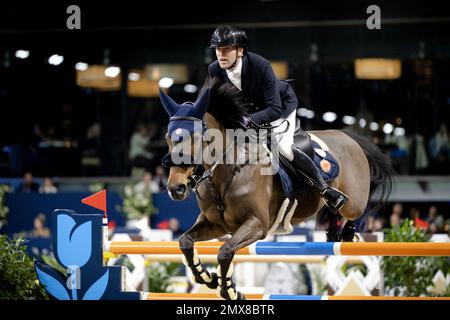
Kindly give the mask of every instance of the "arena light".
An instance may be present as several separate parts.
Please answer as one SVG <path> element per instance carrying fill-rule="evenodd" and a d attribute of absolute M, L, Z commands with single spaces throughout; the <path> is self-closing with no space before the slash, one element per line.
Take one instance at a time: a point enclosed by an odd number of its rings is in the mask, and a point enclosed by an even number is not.
<path fill-rule="evenodd" d="M 386 123 L 383 127 L 383 131 L 385 134 L 389 134 L 392 133 L 393 129 L 393 125 L 389 123 Z"/>
<path fill-rule="evenodd" d="M 25 59 L 29 57 L 29 53 L 31 53 L 27 50 L 17 50 L 15 53 L 15 57 L 21 59 Z"/>
<path fill-rule="evenodd" d="M 281 79 L 285 79 L 288 78 L 288 65 L 286 62 L 280 61 L 270 61 L 272 68 L 277 78 Z"/>
<path fill-rule="evenodd" d="M 76 84 L 81 87 L 86 88 L 92 88 L 104 91 L 113 91 L 120 90 L 121 86 L 121 79 L 120 75 L 113 78 L 108 77 L 105 75 L 105 71 L 108 67 L 104 65 L 90 65 L 84 70 L 76 70 Z M 84 68 L 86 66 L 80 65 Z"/>
<path fill-rule="evenodd" d="M 53 54 L 53 55 L 49 57 L 48 62 L 51 65 L 57 66 L 61 64 L 64 60 L 64 57 L 60 55 L 56 54 Z"/>
<path fill-rule="evenodd" d="M 362 129 L 363 128 L 365 127 L 367 123 L 365 119 L 363 118 L 362 117 L 359 121 L 359 125 Z"/>
<path fill-rule="evenodd" d="M 306 117 L 306 114 L 307 116 L 309 110 L 305 108 L 299 108 L 297 111 L 297 115 L 301 116 L 302 117 Z"/>
<path fill-rule="evenodd" d="M 315 112 L 311 110 L 307 110 L 305 117 L 308 119 L 313 119 L 315 116 Z"/>
<path fill-rule="evenodd" d="M 79 71 L 83 71 L 87 70 L 89 66 L 88 65 L 87 63 L 81 62 L 77 62 L 75 65 L 75 69 Z"/>
<path fill-rule="evenodd" d="M 144 67 L 144 73 L 147 79 L 157 81 L 165 77 L 173 79 L 174 84 L 185 84 L 189 82 L 189 70 L 187 64 L 149 64 Z"/>
<path fill-rule="evenodd" d="M 326 112 L 322 115 L 322 119 L 326 122 L 330 122 L 328 123 L 334 122 L 337 118 L 337 117 L 336 113 L 332 112 Z"/>
<path fill-rule="evenodd" d="M 113 78 L 117 77 L 120 73 L 120 71 L 121 71 L 119 67 L 112 66 L 105 69 L 104 73 L 106 77 Z"/>
<path fill-rule="evenodd" d="M 396 127 L 393 132 L 395 136 L 404 136 L 405 134 L 405 129 L 402 127 Z"/>
<path fill-rule="evenodd" d="M 164 77 L 159 80 L 159 86 L 162 88 L 170 88 L 174 83 L 174 79 L 169 77 Z"/>
<path fill-rule="evenodd" d="M 196 85 L 190 84 L 186 84 L 184 87 L 184 91 L 188 93 L 193 93 L 197 92 L 198 88 Z"/>
<path fill-rule="evenodd" d="M 305 117 L 309 119 L 311 119 L 315 117 L 315 115 L 314 111 L 311 110 L 306 108 L 299 108 L 297 111 L 297 115 L 301 117 Z"/>
<path fill-rule="evenodd" d="M 139 73 L 135 72 L 130 72 L 128 75 L 128 79 L 131 81 L 139 81 L 141 77 Z"/>
<path fill-rule="evenodd" d="M 356 120 L 356 118 L 352 116 L 346 115 L 342 118 L 343 123 L 347 125 L 351 125 L 355 124 Z"/>
<path fill-rule="evenodd" d="M 127 92 L 130 97 L 141 98 L 154 98 L 159 97 L 159 93 L 160 87 L 159 89 L 158 81 L 149 79 L 146 76 L 143 70 L 137 70 L 129 73 L 135 73 L 139 75 L 139 80 L 134 80 L 130 79 L 130 75 L 127 83 Z"/>
<path fill-rule="evenodd" d="M 370 130 L 375 131 L 376 131 L 380 128 L 379 127 L 378 123 L 375 122 L 371 122 L 369 125 Z"/>
<path fill-rule="evenodd" d="M 356 78 L 366 80 L 387 80 L 396 79 L 400 78 L 401 74 L 401 60 L 397 59 L 388 59 L 370 58 L 365 59 L 355 59 L 355 74 Z"/>

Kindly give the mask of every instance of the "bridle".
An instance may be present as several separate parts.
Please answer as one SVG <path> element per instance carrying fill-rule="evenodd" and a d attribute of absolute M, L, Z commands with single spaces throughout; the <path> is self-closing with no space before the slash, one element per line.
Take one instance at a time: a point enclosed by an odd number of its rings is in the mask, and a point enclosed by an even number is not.
<path fill-rule="evenodd" d="M 192 173 L 189 178 L 188 186 L 196 191 L 200 185 L 204 180 L 212 178 L 214 171 L 220 163 L 223 163 L 227 157 L 230 151 L 232 150 L 236 140 L 244 131 L 240 131 L 236 136 L 233 136 L 233 140 L 226 149 L 221 156 L 212 164 L 210 168 L 205 171 L 202 164 L 196 164 Z M 275 126 L 263 125 L 259 125 L 254 122 L 249 118 L 252 125 L 255 129 L 259 130 L 263 129 L 268 130 L 272 130 L 280 126 L 286 122 L 287 124 L 286 129 L 280 132 L 274 133 L 272 134 L 277 135 L 285 133 L 289 128 L 290 124 L 287 120 L 283 120 L 280 124 Z M 183 120 L 198 121 L 202 121 L 202 136 L 206 129 L 206 124 L 204 120 L 196 117 L 186 116 L 172 116 L 168 121 L 178 121 Z M 180 164 L 174 165 L 170 159 L 172 155 L 169 153 L 163 157 L 163 166 L 167 167 L 176 166 L 186 166 L 191 167 L 194 161 L 191 162 L 191 164 Z"/>
<path fill-rule="evenodd" d="M 188 184 L 189 187 L 196 191 L 200 184 L 205 180 L 212 177 L 214 171 L 220 163 L 224 161 L 229 153 L 233 148 L 235 139 L 236 139 L 243 133 L 239 132 L 237 136 L 235 136 L 233 141 L 229 145 L 223 154 L 213 163 L 209 169 L 205 171 L 202 164 L 196 164 L 193 172 L 189 178 L 190 180 Z M 202 136 L 206 129 L 206 124 L 204 120 L 196 117 L 186 116 L 174 116 L 170 117 L 169 121 L 178 121 L 183 120 L 198 121 L 202 121 Z M 170 153 L 163 157 L 166 159 L 172 155 Z M 171 160 L 167 167 L 174 166 Z M 182 164 L 185 166 L 192 166 L 190 165 Z"/>

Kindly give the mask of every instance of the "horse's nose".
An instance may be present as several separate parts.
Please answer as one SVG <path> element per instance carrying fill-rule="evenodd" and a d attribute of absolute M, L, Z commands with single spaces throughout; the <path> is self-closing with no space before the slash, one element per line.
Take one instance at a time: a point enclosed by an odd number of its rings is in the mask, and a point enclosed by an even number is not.
<path fill-rule="evenodd" d="M 186 185 L 182 184 L 180 184 L 176 186 L 173 190 L 173 191 L 176 195 L 180 196 L 184 195 L 184 194 L 186 190 Z"/>

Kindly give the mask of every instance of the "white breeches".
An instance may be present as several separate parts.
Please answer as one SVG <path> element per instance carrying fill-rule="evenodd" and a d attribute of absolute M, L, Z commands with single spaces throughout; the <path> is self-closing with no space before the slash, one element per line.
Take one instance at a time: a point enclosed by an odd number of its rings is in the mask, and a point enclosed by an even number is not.
<path fill-rule="evenodd" d="M 289 161 L 293 161 L 294 155 L 292 150 L 292 146 L 294 142 L 294 135 L 296 123 L 296 110 L 289 114 L 287 118 L 281 118 L 269 123 L 273 126 L 278 125 L 284 121 L 287 120 L 289 124 L 289 127 L 287 131 L 277 136 L 277 140 L 279 145 L 279 150 L 282 155 L 286 157 Z M 287 123 L 284 124 L 274 129 L 273 132 L 281 132 L 285 130 L 287 126 Z"/>

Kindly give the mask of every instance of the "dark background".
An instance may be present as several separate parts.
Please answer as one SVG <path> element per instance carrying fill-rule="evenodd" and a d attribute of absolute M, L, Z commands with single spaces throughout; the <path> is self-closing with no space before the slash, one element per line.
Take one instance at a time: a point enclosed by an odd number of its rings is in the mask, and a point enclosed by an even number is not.
<path fill-rule="evenodd" d="M 128 175 L 130 168 L 127 157 L 129 139 L 139 120 L 158 123 L 161 133 L 167 122 L 167 117 L 157 99 L 129 98 L 125 86 L 117 92 L 103 92 L 76 87 L 74 64 L 80 60 L 94 65 L 103 63 L 105 49 L 109 50 L 110 63 L 121 66 L 123 75 L 129 69 L 151 63 L 188 63 L 191 83 L 201 85 L 214 54 L 208 47 L 210 35 L 217 26 L 223 23 L 232 23 L 246 30 L 249 40 L 249 50 L 257 52 L 269 59 L 287 61 L 289 66 L 289 77 L 297 79 L 294 86 L 302 106 L 313 109 L 318 115 L 331 110 L 338 114 L 338 122 L 324 123 L 320 117 L 310 120 L 301 118 L 304 129 L 342 128 L 342 115 L 370 111 L 377 122 L 390 121 L 400 117 L 407 134 L 419 133 L 428 139 L 434 136 L 441 122 L 448 122 L 450 99 L 450 11 L 446 10 L 446 1 L 338 1 L 332 2 L 310 1 L 225 1 L 146 2 L 140 1 L 114 2 L 99 1 L 55 2 L 4 2 L 0 11 L 0 147 L 31 143 L 31 130 L 36 123 L 43 128 L 54 127 L 57 136 L 81 143 L 87 127 L 96 121 L 102 125 L 102 169 L 96 175 Z M 402 75 L 400 79 L 387 81 L 363 81 L 354 77 L 354 59 L 364 57 L 398 58 L 402 60 Z M 41 175 L 83 175 L 79 163 L 81 150 L 73 150 L 54 159 L 50 168 L 36 174 Z M 365 25 L 366 9 L 372 3 L 381 7 L 382 30 L 368 30 Z M 66 7 L 71 4 L 78 4 L 81 9 L 81 30 L 67 30 L 66 25 Z M 21 176 L 27 168 L 12 170 L 7 153 L 1 153 L 1 176 Z M 181 87 L 173 86 L 170 93 L 177 101 L 194 100 L 196 95 L 184 93 Z M 64 62 L 57 67 L 47 64 L 47 58 L 55 52 L 64 56 Z M 15 59 L 14 52 L 18 49 L 30 49 L 30 58 L 23 60 Z M 317 44 L 319 61 L 310 61 L 311 44 Z"/>

